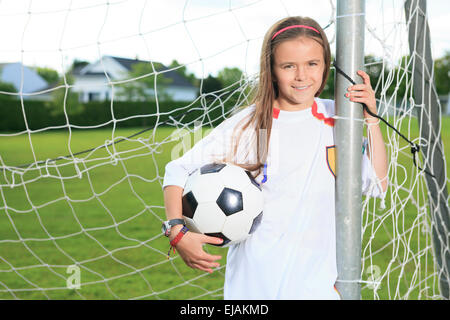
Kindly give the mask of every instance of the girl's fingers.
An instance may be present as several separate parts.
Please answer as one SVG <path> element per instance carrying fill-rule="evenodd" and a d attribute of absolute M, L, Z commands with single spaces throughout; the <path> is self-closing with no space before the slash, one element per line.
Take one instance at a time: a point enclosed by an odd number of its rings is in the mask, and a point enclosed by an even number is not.
<path fill-rule="evenodd" d="M 205 243 L 219 245 L 223 243 L 223 239 L 221 238 L 211 236 L 207 236 L 205 235 L 202 240 L 204 244 Z"/>
<path fill-rule="evenodd" d="M 363 103 L 367 102 L 367 99 L 365 98 L 358 98 L 355 97 L 350 99 L 352 102 L 363 102 Z"/>
<path fill-rule="evenodd" d="M 357 71 L 358 75 L 362 77 L 364 82 L 366 85 L 370 85 L 370 76 L 365 72 L 361 70 Z"/>
<path fill-rule="evenodd" d="M 367 92 L 363 91 L 354 91 L 356 92 L 351 92 L 346 94 L 346 97 L 350 97 L 348 98 L 355 97 L 367 97 L 370 95 Z"/>
<path fill-rule="evenodd" d="M 204 267 L 209 268 L 215 268 L 220 267 L 220 263 L 216 262 L 211 262 L 202 260 L 202 261 L 197 262 Z"/>
<path fill-rule="evenodd" d="M 215 268 L 220 267 L 220 263 L 216 262 L 213 262 L 205 260 L 199 260 L 191 264 L 191 267 L 194 268 L 202 270 L 210 273 L 214 270 L 211 269 Z"/>
<path fill-rule="evenodd" d="M 206 252 L 202 249 L 202 246 L 207 243 L 214 244 L 222 244 L 223 240 L 220 238 L 194 233 L 188 232 L 182 239 L 177 246 L 178 252 L 182 258 L 189 267 L 211 273 L 213 271 L 212 269 L 220 266 L 220 263 L 216 261 L 219 260 L 223 257 L 219 255 L 213 255 Z M 187 239 L 191 241 L 183 241 Z"/>
<path fill-rule="evenodd" d="M 376 113 L 376 104 L 375 93 L 371 85 L 370 80 L 370 76 L 365 72 L 360 69 L 357 73 L 363 80 L 363 84 L 356 84 L 348 87 L 348 91 L 345 95 L 351 102 L 362 103 L 366 105 L 372 112 Z M 364 111 L 365 116 L 366 118 L 366 111 Z"/>
<path fill-rule="evenodd" d="M 219 260 L 223 257 L 220 256 L 212 255 L 205 252 L 204 252 L 198 256 L 195 260 L 195 262 L 200 263 L 204 263 L 216 266 L 220 266 L 220 263 L 217 261 Z"/>
<path fill-rule="evenodd" d="M 211 273 L 213 272 L 211 268 L 205 267 L 201 264 L 196 263 L 189 266 L 193 268 L 194 269 L 198 269 L 206 272 Z"/>
<path fill-rule="evenodd" d="M 359 91 L 367 89 L 367 85 L 365 84 L 355 84 L 357 85 L 350 86 L 348 89 L 348 91 L 355 91 L 359 90 Z"/>
<path fill-rule="evenodd" d="M 205 252 L 203 252 L 203 254 L 199 257 L 199 261 L 200 261 L 207 264 L 211 267 L 212 266 L 216 267 L 220 266 L 220 263 L 216 261 L 219 260 L 222 258 L 220 255 L 212 255 Z"/>
<path fill-rule="evenodd" d="M 204 260 L 213 261 L 220 260 L 222 257 L 219 255 L 212 255 L 205 252 L 205 253 L 202 258 Z"/>
<path fill-rule="evenodd" d="M 192 266 L 193 268 L 201 270 L 206 272 L 211 273 L 213 272 L 212 268 L 204 265 L 202 264 L 196 264 Z"/>
<path fill-rule="evenodd" d="M 358 103 L 362 103 L 366 105 L 372 112 L 376 112 L 376 110 L 373 110 L 370 106 L 369 108 L 369 103 L 370 103 L 369 99 L 365 98 L 353 98 L 352 97 L 351 102 Z M 365 109 L 364 112 L 366 112 Z"/>
<path fill-rule="evenodd" d="M 369 88 L 371 88 L 370 76 L 368 74 L 361 70 L 360 69 L 357 73 L 363 80 L 363 84 L 356 84 L 348 88 L 348 91 L 361 90 L 366 90 Z"/>

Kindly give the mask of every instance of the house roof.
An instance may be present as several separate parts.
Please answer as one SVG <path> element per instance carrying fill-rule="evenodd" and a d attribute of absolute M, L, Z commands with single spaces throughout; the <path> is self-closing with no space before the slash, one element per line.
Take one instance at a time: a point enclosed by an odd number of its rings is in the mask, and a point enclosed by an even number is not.
<path fill-rule="evenodd" d="M 22 62 L 13 62 L 11 63 L 0 63 L 0 80 L 13 85 L 17 90 L 21 88 L 22 92 L 27 93 L 32 93 L 44 90 L 50 87 L 49 86 L 48 82 L 36 71 L 34 67 L 29 67 L 22 64 Z"/>
<path fill-rule="evenodd" d="M 167 71 L 171 69 L 158 62 L 153 62 L 156 70 L 159 72 L 163 72 L 164 77 L 172 80 L 170 83 L 171 86 L 187 87 L 192 88 L 196 88 L 189 81 L 175 70 Z M 132 59 L 120 57 L 112 56 L 104 56 L 113 59 L 127 70 L 131 72 L 133 64 L 142 63 L 150 63 L 147 61 L 136 59 Z M 80 75 L 80 70 L 86 66 L 81 66 L 73 69 L 73 74 Z M 82 74 L 88 76 L 99 75 L 104 73 L 97 72 L 87 72 Z"/>

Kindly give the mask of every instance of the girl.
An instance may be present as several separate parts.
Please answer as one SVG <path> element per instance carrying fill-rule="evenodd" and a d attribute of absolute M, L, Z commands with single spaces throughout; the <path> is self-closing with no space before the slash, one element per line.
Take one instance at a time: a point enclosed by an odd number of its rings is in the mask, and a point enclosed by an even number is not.
<path fill-rule="evenodd" d="M 331 56 L 327 37 L 318 23 L 309 18 L 289 17 L 278 22 L 268 31 L 264 39 L 261 56 L 259 84 L 253 104 L 224 121 L 182 157 L 167 163 L 163 186 L 166 213 L 169 220 L 182 218 L 182 197 L 183 187 L 189 173 L 206 163 L 217 161 L 232 162 L 250 171 L 262 188 L 264 199 L 263 218 L 259 227 L 248 240 L 229 248 L 224 288 L 224 299 L 339 299 L 334 284 L 337 279 L 334 198 L 335 194 L 334 149 L 334 101 L 318 98 L 324 87 L 329 73 Z M 374 197 L 384 197 L 387 186 L 386 178 L 388 166 L 384 142 L 377 122 L 368 113 L 363 113 L 373 139 L 362 155 L 363 194 Z M 202 245 L 206 243 L 221 244 L 221 239 L 185 231 L 181 232 L 182 226 L 176 219 L 166 230 L 171 241 L 177 237 L 176 249 L 187 265 L 208 272 L 219 265 L 220 256 L 211 255 L 203 251 Z M 346 95 L 351 101 L 364 103 L 376 114 L 376 101 L 368 75 L 362 71 L 358 71 L 364 82 L 350 87 Z M 369 150 L 373 161 L 368 158 Z"/>

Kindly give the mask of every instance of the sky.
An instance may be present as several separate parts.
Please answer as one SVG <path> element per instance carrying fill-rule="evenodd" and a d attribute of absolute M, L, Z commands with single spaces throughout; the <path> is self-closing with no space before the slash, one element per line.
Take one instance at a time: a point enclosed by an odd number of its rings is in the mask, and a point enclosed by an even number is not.
<path fill-rule="evenodd" d="M 161 62 L 168 65 L 173 59 L 186 65 L 188 70 L 198 77 L 205 77 L 210 74 L 216 75 L 223 67 L 237 67 L 250 75 L 257 72 L 262 39 L 267 29 L 278 20 L 290 15 L 311 16 L 324 27 L 335 18 L 336 0 L 178 0 L 57 0 L 0 0 L 0 63 L 21 62 L 28 66 L 50 67 L 60 72 L 68 69 L 74 59 L 94 62 L 104 55 L 109 55 Z M 403 0 L 366 0 L 366 25 L 365 52 L 384 57 L 387 61 L 394 62 L 409 50 L 403 19 Z M 450 18 L 450 0 L 428 0 L 427 8 L 431 33 L 433 58 L 441 57 L 450 47 L 450 34 L 447 29 Z M 326 31 L 334 54 L 335 42 L 335 31 L 333 23 Z"/>

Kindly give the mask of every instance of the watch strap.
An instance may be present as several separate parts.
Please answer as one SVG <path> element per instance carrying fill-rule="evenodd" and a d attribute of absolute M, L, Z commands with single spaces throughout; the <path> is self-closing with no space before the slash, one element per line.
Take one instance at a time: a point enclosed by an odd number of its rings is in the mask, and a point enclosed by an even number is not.
<path fill-rule="evenodd" d="M 180 218 L 176 219 L 172 219 L 168 221 L 168 223 L 172 228 L 174 225 L 181 224 L 185 225 L 185 223 L 184 219 L 179 219 Z"/>
<path fill-rule="evenodd" d="M 185 225 L 185 223 L 184 219 L 179 219 L 173 219 L 163 222 L 163 232 L 166 237 L 168 237 L 172 227 L 179 224 Z"/>
<path fill-rule="evenodd" d="M 174 254 L 175 252 L 175 248 L 178 243 L 181 239 L 187 232 L 189 229 L 184 225 L 183 227 L 177 235 L 171 242 L 170 240 L 170 247 L 168 253 L 167 258 L 169 258 L 171 249 L 173 249 Z"/>

